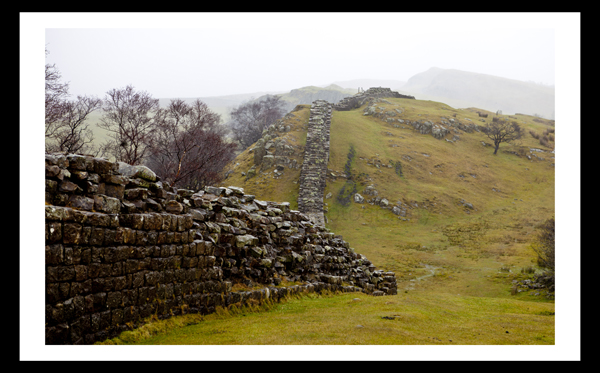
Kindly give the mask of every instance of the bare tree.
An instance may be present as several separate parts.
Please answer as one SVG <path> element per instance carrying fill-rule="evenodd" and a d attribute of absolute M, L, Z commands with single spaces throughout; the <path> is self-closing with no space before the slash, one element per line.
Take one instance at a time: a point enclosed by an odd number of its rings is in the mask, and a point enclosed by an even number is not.
<path fill-rule="evenodd" d="M 61 74 L 55 65 L 46 64 L 45 69 L 45 124 L 46 152 L 60 151 L 72 153 L 79 152 L 94 152 L 93 148 L 91 144 L 93 140 L 93 134 L 86 123 L 86 120 L 89 114 L 101 107 L 101 100 L 94 97 L 78 96 L 76 101 L 69 101 L 68 83 L 61 82 Z M 46 49 L 46 54 L 50 53 Z"/>
<path fill-rule="evenodd" d="M 47 143 L 46 147 L 47 151 L 59 151 L 71 153 L 83 152 L 92 153 L 95 151 L 91 144 L 94 140 L 93 133 L 88 127 L 86 121 L 90 113 L 101 107 L 101 100 L 94 97 L 78 96 L 76 101 L 65 101 L 60 104 L 62 114 L 60 119 L 54 124 L 54 129 L 51 133 L 47 133 Z"/>
<path fill-rule="evenodd" d="M 496 155 L 500 145 L 503 142 L 509 143 L 513 141 L 517 140 L 521 138 L 524 132 L 517 122 L 514 121 L 509 123 L 508 121 L 496 118 L 493 118 L 493 121 L 487 123 L 484 131 L 488 138 L 490 138 L 494 143 L 495 150 L 493 154 Z"/>
<path fill-rule="evenodd" d="M 190 106 L 181 99 L 171 100 L 154 134 L 150 153 L 146 165 L 151 168 L 164 180 L 173 186 L 192 189 L 198 189 L 205 185 L 215 184 L 221 180 L 221 171 L 226 164 L 233 159 L 235 144 L 226 142 L 224 138 L 224 129 L 220 125 L 221 119 L 219 115 L 211 111 L 206 104 L 197 99 Z"/>
<path fill-rule="evenodd" d="M 285 114 L 285 103 L 281 100 L 281 96 L 267 95 L 265 98 L 248 102 L 233 109 L 230 114 L 231 119 L 229 125 L 233 139 L 239 143 L 244 149 L 256 142 L 262 135 L 263 130 Z"/>
<path fill-rule="evenodd" d="M 45 134 L 47 138 L 53 136 L 56 131 L 60 128 L 60 122 L 64 114 L 64 108 L 62 104 L 69 95 L 68 90 L 68 83 L 61 82 L 61 76 L 60 72 L 55 65 L 45 64 Z M 46 50 L 45 52 L 47 56 L 50 52 Z"/>
<path fill-rule="evenodd" d="M 159 101 L 146 92 L 136 92 L 134 87 L 130 85 L 121 89 L 113 89 L 107 92 L 103 104 L 103 115 L 98 126 L 108 131 L 110 139 L 104 144 L 104 148 L 107 153 L 115 157 L 116 161 L 121 161 L 133 165 L 141 164 L 148 152 L 148 147 L 152 140 L 152 136 L 158 123 L 160 123 L 163 112 L 159 106 Z"/>

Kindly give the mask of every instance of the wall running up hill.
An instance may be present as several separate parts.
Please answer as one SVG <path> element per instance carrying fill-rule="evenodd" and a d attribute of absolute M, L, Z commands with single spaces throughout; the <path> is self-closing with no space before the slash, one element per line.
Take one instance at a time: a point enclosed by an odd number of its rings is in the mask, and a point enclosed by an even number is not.
<path fill-rule="evenodd" d="M 310 220 L 316 224 L 325 226 L 325 219 L 323 209 L 323 201 L 326 184 L 327 165 L 329 160 L 330 129 L 332 110 L 345 111 L 359 107 L 369 100 L 386 97 L 414 99 L 413 96 L 402 95 L 387 88 L 373 87 L 352 96 L 344 98 L 336 104 L 332 104 L 324 100 L 317 100 L 312 103 L 307 131 L 307 138 L 304 153 L 304 158 L 299 181 L 298 210 L 308 216 Z"/>
<path fill-rule="evenodd" d="M 150 169 L 142 166 L 135 167 L 85 155 L 47 154 L 45 158 L 46 179 L 45 208 L 45 326 L 46 344 L 90 344 L 117 336 L 122 331 L 137 327 L 146 318 L 154 315 L 161 318 L 190 313 L 208 314 L 220 307 L 239 306 L 283 299 L 288 294 L 329 291 L 359 291 L 374 295 L 394 295 L 396 291 L 395 273 L 378 270 L 364 255 L 355 253 L 348 242 L 312 222 L 306 214 L 289 209 L 289 203 L 261 201 L 237 188 L 206 187 L 199 191 L 176 189 L 164 185 Z M 282 281 L 295 281 L 301 285 L 282 287 Z"/>
<path fill-rule="evenodd" d="M 307 135 L 303 162 L 299 180 L 298 210 L 308 216 L 311 221 L 318 225 L 325 226 L 323 207 L 323 197 L 326 184 L 326 175 L 329 156 L 330 129 L 332 105 L 326 101 L 322 100 L 317 100 L 312 103 L 307 131 Z"/>

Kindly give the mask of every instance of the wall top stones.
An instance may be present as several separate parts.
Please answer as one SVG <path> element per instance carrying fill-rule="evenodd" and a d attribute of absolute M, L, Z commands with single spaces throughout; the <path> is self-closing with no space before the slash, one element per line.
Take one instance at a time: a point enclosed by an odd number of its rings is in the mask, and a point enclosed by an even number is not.
<path fill-rule="evenodd" d="M 403 95 L 395 91 L 393 91 L 389 88 L 376 87 L 372 87 L 364 91 L 362 91 L 352 96 L 340 100 L 337 104 L 333 105 L 334 109 L 340 111 L 345 111 L 360 107 L 370 98 L 384 98 L 388 97 L 392 98 L 396 98 L 415 99 L 414 96 L 407 95 Z"/>

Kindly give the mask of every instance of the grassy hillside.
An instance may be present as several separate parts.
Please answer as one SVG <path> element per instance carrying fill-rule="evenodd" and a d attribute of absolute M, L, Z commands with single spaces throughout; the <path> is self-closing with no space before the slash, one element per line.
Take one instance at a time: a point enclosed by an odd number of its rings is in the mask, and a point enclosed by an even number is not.
<path fill-rule="evenodd" d="M 141 334 L 109 343 L 155 344 L 482 344 L 554 344 L 554 299 L 546 297 L 544 291 L 517 287 L 516 282 L 539 270 L 532 247 L 537 225 L 554 215 L 554 154 L 551 148 L 542 146 L 529 132 L 542 133 L 554 123 L 525 115 L 504 116 L 525 128 L 526 135 L 517 145 L 502 144 L 495 156 L 489 140 L 481 131 L 469 133 L 455 127 L 442 139 L 418 132 L 407 121 L 449 122 L 450 117 L 459 122 L 483 125 L 477 112 L 488 113 L 488 121 L 494 114 L 477 108 L 455 109 L 439 102 L 391 98 L 377 104 L 378 111 L 389 116 L 364 115 L 365 107 L 332 114 L 329 172 L 325 193 L 327 228 L 344 238 L 356 252 L 363 254 L 380 269 L 395 271 L 398 284 L 398 295 L 381 297 L 352 294 L 332 297 L 315 296 L 268 307 L 260 312 L 255 309 L 242 310 L 230 317 L 228 312 L 212 316 L 167 321 L 156 337 Z M 231 173 L 221 186 L 237 186 L 263 200 L 287 201 L 296 209 L 300 168 L 254 170 L 255 176 L 247 177 L 255 162 L 251 146 L 227 167 Z M 300 105 L 280 121 L 291 130 L 277 133 L 274 139 L 281 138 L 294 148 L 293 157 L 301 167 L 310 105 Z M 368 194 L 371 189 L 406 211 L 401 216 L 368 200 L 375 197 Z M 365 203 L 343 203 L 343 194 L 353 188 L 365 198 Z"/>
<path fill-rule="evenodd" d="M 421 134 L 410 125 L 391 125 L 378 118 L 363 115 L 364 107 L 350 111 L 333 113 L 331 127 L 330 175 L 325 193 L 332 196 L 326 199 L 328 228 L 344 237 L 358 251 L 382 268 L 395 271 L 400 280 L 409 281 L 428 272 L 431 266 L 450 273 L 462 273 L 457 277 L 473 276 L 472 265 L 486 268 L 478 270 L 476 276 L 496 273 L 501 268 L 511 268 L 513 272 L 533 264 L 532 253 L 528 246 L 537 224 L 554 215 L 554 153 L 529 134 L 529 130 L 539 133 L 550 127 L 534 117 L 523 115 L 506 117 L 519 123 L 526 129 L 526 135 L 517 145 L 501 144 L 498 154 L 494 156 L 489 139 L 480 132 L 469 133 L 458 131 L 460 139 L 451 142 Z M 296 206 L 298 170 L 287 169 L 277 178 L 270 169 L 251 178 L 241 175 L 253 166 L 252 147 L 236 158 L 234 172 L 223 184 L 241 186 L 261 200 L 285 200 Z M 404 120 L 429 120 L 437 124 L 444 118 L 454 118 L 463 122 L 479 123 L 478 109 L 454 109 L 438 102 L 388 98 L 389 104 L 380 104 L 385 110 L 400 109 Z M 355 153 L 350 169 L 357 192 L 368 198 L 364 193 L 369 185 L 392 204 L 402 202 L 407 212 L 405 217 L 397 216 L 387 209 L 370 203 L 342 205 L 336 198 L 344 186 L 353 183 L 343 176 L 351 147 Z M 296 156 L 300 165 L 308 113 L 307 106 L 289 115 L 288 122 L 294 124 L 293 130 L 283 135 L 297 146 Z M 493 283 L 474 287 L 468 291 L 506 292 L 506 288 Z"/>

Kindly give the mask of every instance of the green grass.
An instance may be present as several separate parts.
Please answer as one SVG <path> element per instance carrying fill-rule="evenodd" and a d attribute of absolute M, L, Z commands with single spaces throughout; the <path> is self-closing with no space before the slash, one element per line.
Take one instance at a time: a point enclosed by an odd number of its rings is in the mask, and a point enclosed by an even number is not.
<path fill-rule="evenodd" d="M 250 309 L 219 313 L 202 317 L 190 315 L 164 321 L 158 321 L 133 332 L 123 332 L 121 337 L 104 344 L 175 345 L 425 345 L 527 345 L 554 344 L 554 305 L 550 303 L 530 302 L 521 300 L 448 294 L 419 290 L 387 297 L 373 297 L 358 293 L 319 296 L 313 295 L 296 298 L 255 311 Z M 152 334 L 151 329 L 159 329 L 161 324 L 164 331 Z"/>

